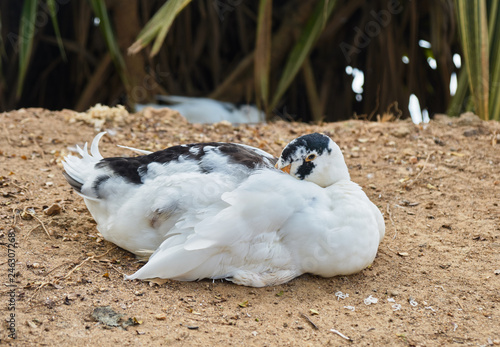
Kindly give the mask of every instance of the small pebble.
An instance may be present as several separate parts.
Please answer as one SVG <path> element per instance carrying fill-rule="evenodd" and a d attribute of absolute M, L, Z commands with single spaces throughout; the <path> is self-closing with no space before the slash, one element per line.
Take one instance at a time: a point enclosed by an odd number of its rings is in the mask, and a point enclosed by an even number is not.
<path fill-rule="evenodd" d="M 44 211 L 45 214 L 49 216 L 57 215 L 60 214 L 62 209 L 60 204 L 56 203 L 54 203 L 46 209 Z"/>
<path fill-rule="evenodd" d="M 157 314 L 156 316 L 155 314 L 155 319 L 160 320 L 166 320 L 166 318 L 167 318 L 165 314 Z"/>
<path fill-rule="evenodd" d="M 390 292 L 389 290 L 389 295 L 393 297 L 396 297 L 401 294 L 396 290 L 391 290 Z"/>

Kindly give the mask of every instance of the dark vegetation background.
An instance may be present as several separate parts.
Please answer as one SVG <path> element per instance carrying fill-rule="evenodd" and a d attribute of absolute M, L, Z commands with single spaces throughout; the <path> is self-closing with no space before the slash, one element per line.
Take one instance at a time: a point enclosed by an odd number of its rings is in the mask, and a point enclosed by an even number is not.
<path fill-rule="evenodd" d="M 48 6 L 50 1 L 35 1 L 37 12 L 32 46 L 24 80 L 20 76 L 20 58 L 19 41 L 25 1 L 0 1 L 1 41 L 0 112 L 23 107 L 67 108 L 83 111 L 97 103 L 112 105 L 124 104 L 131 108 L 136 103 L 153 102 L 156 94 L 203 96 L 231 102 L 256 103 L 254 51 L 256 46 L 259 9 L 265 2 L 234 0 L 200 0 L 189 3 L 176 17 L 158 54 L 151 57 L 151 45 L 131 56 L 126 51 L 134 42 L 145 25 L 166 1 L 160 0 L 127 0 L 85 1 L 55 0 L 55 13 L 64 50 L 62 55 Z M 454 0 L 399 1 L 395 0 L 338 0 L 324 23 L 321 33 L 286 91 L 268 111 L 286 118 L 307 121 L 318 120 L 335 121 L 363 114 L 370 119 L 387 112 L 403 117 L 409 116 L 408 103 L 411 93 L 418 97 L 422 109 L 427 109 L 430 114 L 449 112 L 456 115 L 465 109 L 470 102 L 465 92 L 457 106 L 450 110 L 450 78 L 454 72 L 462 73 L 453 62 L 453 54 L 461 54 Z M 269 90 L 271 100 L 284 71 L 284 67 L 319 1 L 277 0 L 272 2 Z M 103 19 L 95 15 L 96 2 L 104 4 L 115 39 L 124 60 L 122 68 L 116 63 L 102 30 Z M 361 93 L 353 92 L 351 67 L 362 71 L 365 77 Z M 430 47 L 421 47 L 420 40 L 430 43 Z M 436 61 L 433 68 L 429 63 L 429 59 Z"/>

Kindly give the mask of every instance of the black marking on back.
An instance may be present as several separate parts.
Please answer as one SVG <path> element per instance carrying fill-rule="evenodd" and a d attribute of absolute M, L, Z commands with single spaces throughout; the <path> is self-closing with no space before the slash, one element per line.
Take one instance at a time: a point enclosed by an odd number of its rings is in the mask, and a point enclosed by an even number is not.
<path fill-rule="evenodd" d="M 225 143 L 218 147 L 221 153 L 229 157 L 229 161 L 234 164 L 238 164 L 243 165 L 250 169 L 254 169 L 264 167 L 273 167 L 277 160 L 277 158 L 266 158 L 271 164 L 270 166 L 267 161 L 263 157 L 252 150 L 242 146 L 235 144 L 231 144 Z"/>
<path fill-rule="evenodd" d="M 146 155 L 135 157 L 117 157 L 105 158 L 96 164 L 96 168 L 108 168 L 116 175 L 124 177 L 131 183 L 142 184 L 142 178 L 147 172 L 149 164 L 153 162 L 163 164 L 178 160 L 182 157 L 187 160 L 195 160 L 198 164 L 200 171 L 204 173 L 209 173 L 215 170 L 213 168 L 201 165 L 200 161 L 206 153 L 205 146 L 214 147 L 222 154 L 228 157 L 231 164 L 236 164 L 243 165 L 251 169 L 266 167 L 273 167 L 277 159 L 275 158 L 271 159 L 267 158 L 271 163 L 271 165 L 260 155 L 249 149 L 239 145 L 228 143 L 208 142 L 206 143 L 200 143 L 174 146 L 169 148 Z"/>
<path fill-rule="evenodd" d="M 307 152 L 314 151 L 319 155 L 322 155 L 325 150 L 332 151 L 328 147 L 330 140 L 328 136 L 318 133 L 312 133 L 300 137 L 288 144 L 283 151 L 281 155 L 284 162 L 288 162 L 292 160 L 292 156 L 296 151 L 298 147 L 305 147 Z"/>

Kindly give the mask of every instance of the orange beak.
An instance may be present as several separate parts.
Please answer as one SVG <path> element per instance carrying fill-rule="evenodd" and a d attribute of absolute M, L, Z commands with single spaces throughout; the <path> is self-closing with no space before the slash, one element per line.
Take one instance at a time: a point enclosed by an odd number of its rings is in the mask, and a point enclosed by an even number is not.
<path fill-rule="evenodd" d="M 288 165 L 280 169 L 282 171 L 288 174 L 290 174 L 291 164 Z M 275 167 L 278 168 L 276 163 Z"/>

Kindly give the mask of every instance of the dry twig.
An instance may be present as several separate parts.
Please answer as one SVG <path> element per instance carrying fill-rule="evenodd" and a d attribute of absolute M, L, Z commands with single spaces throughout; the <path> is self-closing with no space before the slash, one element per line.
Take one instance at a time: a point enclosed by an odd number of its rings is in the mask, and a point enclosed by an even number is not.
<path fill-rule="evenodd" d="M 108 264 L 110 267 L 118 273 L 122 275 L 123 276 L 127 275 L 115 267 L 113 264 Z"/>
<path fill-rule="evenodd" d="M 301 312 L 299 312 L 301 316 L 307 320 L 311 325 L 314 329 L 319 330 L 318 326 L 314 323 L 312 321 L 310 318 Z"/>
<path fill-rule="evenodd" d="M 39 143 L 34 139 L 33 140 L 33 141 L 37 148 L 39 149 L 42 160 L 45 160 L 44 152 Z"/>
<path fill-rule="evenodd" d="M 412 181 L 408 186 L 412 184 L 413 183 L 415 183 L 420 176 L 425 170 L 427 166 L 427 164 L 430 158 L 434 153 L 434 151 L 433 151 L 429 153 L 426 159 L 422 168 L 422 169 Z"/>
<path fill-rule="evenodd" d="M 104 253 L 98 256 L 94 255 L 88 257 L 81 262 L 75 266 L 64 276 L 59 279 L 65 279 L 69 278 L 70 275 L 77 270 L 84 264 L 90 260 L 102 257 L 104 256 L 116 248 L 116 246 L 114 246 Z M 41 283 L 35 290 L 33 294 L 29 299 L 28 302 L 31 302 L 35 295 L 44 287 L 49 284 L 51 284 L 51 281 L 48 281 Z M 51 272 L 56 269 L 53 269 L 49 272 Z"/>
<path fill-rule="evenodd" d="M 31 213 L 31 216 L 37 220 L 40 224 L 36 226 L 29 231 L 24 238 L 25 240 L 31 233 L 31 232 L 39 226 L 43 227 L 42 228 L 45 232 L 49 238 L 50 240 L 51 236 L 49 232 L 45 226 L 42 220 L 39 218 L 33 213 Z"/>

